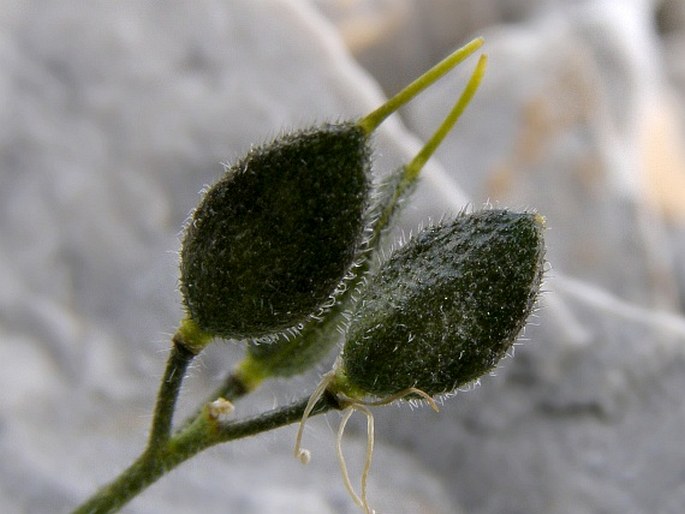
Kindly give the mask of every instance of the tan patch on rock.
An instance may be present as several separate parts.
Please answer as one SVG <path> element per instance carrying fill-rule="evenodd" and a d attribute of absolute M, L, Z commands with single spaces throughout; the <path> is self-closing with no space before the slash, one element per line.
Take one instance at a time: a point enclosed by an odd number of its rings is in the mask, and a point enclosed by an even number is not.
<path fill-rule="evenodd" d="M 492 168 L 487 184 L 487 193 L 493 197 L 500 198 L 509 192 L 517 180 L 517 176 L 526 172 L 544 160 L 551 147 L 567 132 L 580 124 L 590 124 L 598 101 L 597 95 L 583 61 L 570 59 L 563 70 L 559 70 L 549 82 L 537 92 L 523 105 L 519 130 L 516 135 L 511 153 L 503 160 Z M 596 177 L 601 171 L 594 159 L 589 157 L 579 164 L 579 168 L 587 162 L 593 162 L 592 175 Z M 586 185 L 587 176 L 583 175 L 578 178 Z"/>
<path fill-rule="evenodd" d="M 646 200 L 649 205 L 659 211 L 670 221 L 681 223 L 685 222 L 685 150 L 682 146 L 685 142 L 685 135 L 668 101 L 662 101 L 651 106 L 646 111 L 641 128 L 640 140 L 642 159 L 642 169 Z"/>

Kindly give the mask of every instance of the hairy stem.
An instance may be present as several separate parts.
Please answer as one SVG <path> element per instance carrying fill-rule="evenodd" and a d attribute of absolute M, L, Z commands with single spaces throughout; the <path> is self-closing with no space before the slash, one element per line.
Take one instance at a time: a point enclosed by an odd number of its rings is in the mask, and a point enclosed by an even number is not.
<path fill-rule="evenodd" d="M 308 397 L 290 405 L 272 410 L 257 416 L 243 420 L 224 424 L 211 417 L 206 409 L 188 426 L 170 438 L 153 452 L 146 451 L 113 481 L 101 489 L 93 496 L 74 511 L 73 514 L 106 514 L 116 512 L 151 484 L 183 462 L 204 450 L 214 445 L 254 435 L 288 425 L 300 420 L 307 405 Z M 320 399 L 309 416 L 321 414 L 331 410 L 338 410 L 343 407 L 334 394 L 326 393 Z"/>
<path fill-rule="evenodd" d="M 185 345 L 178 332 L 173 339 L 173 343 L 162 380 L 160 386 L 154 411 L 153 420 L 148 443 L 148 451 L 152 452 L 162 447 L 169 438 L 176 404 L 179 393 L 187 368 L 195 356 Z"/>

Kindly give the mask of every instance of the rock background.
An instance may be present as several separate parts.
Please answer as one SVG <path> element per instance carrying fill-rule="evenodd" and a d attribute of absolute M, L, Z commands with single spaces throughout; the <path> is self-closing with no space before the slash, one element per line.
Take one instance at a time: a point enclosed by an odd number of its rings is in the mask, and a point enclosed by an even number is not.
<path fill-rule="evenodd" d="M 371 478 L 371 501 L 379 513 L 681 513 L 685 507 L 685 409 L 681 392 L 685 386 L 685 201 L 685 67 L 685 1 L 362 0 L 237 0 L 159 3 L 144 1 L 49 3 L 5 0 L 0 7 L 0 358 L 0 502 L 3 512 L 66 512 L 133 459 L 143 445 L 168 339 L 181 313 L 176 289 L 178 233 L 202 186 L 221 174 L 221 165 L 286 128 L 366 113 L 435 61 L 476 34 L 484 34 L 490 61 L 487 77 L 473 104 L 424 174 L 424 180 L 402 223 L 409 230 L 422 219 L 486 202 L 516 208 L 536 208 L 547 217 L 550 269 L 541 306 L 515 355 L 476 388 L 446 401 L 441 415 L 405 407 L 377 409 L 378 446 Z M 311 421 L 306 437 L 315 458 L 305 469 L 290 457 L 294 427 L 206 452 L 160 481 L 129 505 L 124 512 L 354 513 L 333 459 L 335 414 Z M 473 58 L 409 105 L 400 120 L 389 121 L 377 138 L 380 173 L 408 159 L 435 127 L 462 87 Z M 237 344 L 215 344 L 192 371 L 181 407 L 190 411 L 241 354 Z M 315 372 L 293 381 L 266 385 L 253 401 L 240 403 L 237 414 L 251 413 L 308 393 L 318 376 Z M 348 445 L 353 467 L 361 461 L 362 420 L 351 427 Z"/>

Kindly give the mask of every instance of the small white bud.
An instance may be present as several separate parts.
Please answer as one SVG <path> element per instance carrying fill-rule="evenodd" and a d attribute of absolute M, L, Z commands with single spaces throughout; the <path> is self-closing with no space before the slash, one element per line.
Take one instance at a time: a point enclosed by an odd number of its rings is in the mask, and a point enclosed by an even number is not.
<path fill-rule="evenodd" d="M 229 416 L 234 412 L 235 408 L 234 404 L 224 398 L 219 398 L 215 400 L 208 405 L 208 413 L 211 418 L 220 422 L 226 421 Z"/>
<path fill-rule="evenodd" d="M 305 465 L 309 464 L 311 460 L 311 452 L 308 450 L 304 449 L 300 449 L 297 456 L 301 463 Z"/>

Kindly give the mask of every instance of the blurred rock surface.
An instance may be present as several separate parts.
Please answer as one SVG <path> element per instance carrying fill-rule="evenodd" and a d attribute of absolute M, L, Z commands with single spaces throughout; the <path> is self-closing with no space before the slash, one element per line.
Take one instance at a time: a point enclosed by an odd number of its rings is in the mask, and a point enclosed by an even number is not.
<path fill-rule="evenodd" d="M 540 310 L 523 346 L 478 388 L 446 401 L 440 416 L 426 409 L 377 409 L 379 443 L 371 476 L 371 500 L 380 513 L 597 513 L 683 512 L 685 460 L 681 434 L 685 423 L 685 322 L 682 315 L 685 286 L 685 183 L 682 1 L 372 1 L 296 0 L 167 2 L 162 10 L 156 2 L 130 2 L 4 2 L 0 21 L 0 201 L 0 503 L 7 512 L 65 512 L 133 459 L 143 443 L 165 348 L 181 311 L 176 290 L 178 233 L 202 186 L 221 174 L 221 165 L 287 128 L 364 113 L 382 102 L 380 89 L 351 57 L 357 57 L 389 95 L 476 32 L 486 34 L 490 63 L 486 81 L 458 127 L 429 167 L 403 222 L 408 230 L 427 217 L 490 201 L 501 206 L 535 208 L 547 217 L 551 269 Z M 344 491 L 333 457 L 333 432 L 318 418 L 306 432 L 315 460 L 305 469 L 290 457 L 294 428 L 207 452 L 160 481 L 130 505 L 125 512 L 356 512 Z M 405 108 L 404 121 L 421 138 L 428 137 L 459 93 L 469 72 L 468 62 Z M 237 344 L 214 345 L 193 372 L 181 408 L 189 411 L 239 355 Z M 394 120 L 378 136 L 378 173 L 394 168 L 414 153 L 420 141 Z M 254 401 L 239 403 L 236 415 L 255 412 L 311 391 L 316 372 L 287 384 L 267 385 Z M 348 445 L 353 465 L 361 460 L 362 419 L 351 426 Z"/>

